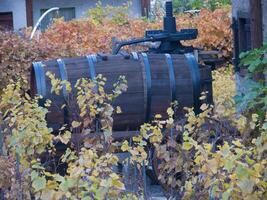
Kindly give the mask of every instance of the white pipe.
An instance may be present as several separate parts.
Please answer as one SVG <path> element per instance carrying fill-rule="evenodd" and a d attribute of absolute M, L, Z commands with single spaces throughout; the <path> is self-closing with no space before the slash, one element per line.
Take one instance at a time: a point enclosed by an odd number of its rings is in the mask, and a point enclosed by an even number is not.
<path fill-rule="evenodd" d="M 45 16 L 52 11 L 59 10 L 59 7 L 54 7 L 49 9 L 44 13 L 43 14 L 38 20 L 35 26 L 34 27 L 33 31 L 31 33 L 30 39 L 32 39 L 39 25 Z"/>

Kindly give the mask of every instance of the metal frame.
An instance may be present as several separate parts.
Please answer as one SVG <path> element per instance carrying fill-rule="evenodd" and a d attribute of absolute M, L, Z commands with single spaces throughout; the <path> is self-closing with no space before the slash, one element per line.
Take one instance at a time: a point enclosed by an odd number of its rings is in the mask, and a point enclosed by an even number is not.
<path fill-rule="evenodd" d="M 170 54 L 165 54 L 167 64 L 168 64 L 169 73 L 170 85 L 171 97 L 171 101 L 175 101 L 176 99 L 176 87 L 175 74 L 173 65 L 172 58 Z"/>
<path fill-rule="evenodd" d="M 200 97 L 201 89 L 200 76 L 199 67 L 197 62 L 193 54 L 189 53 L 188 52 L 185 56 L 187 60 L 189 67 L 192 79 L 193 86 L 193 90 L 194 106 L 194 110 L 196 114 L 199 114 L 200 112 Z"/>
<path fill-rule="evenodd" d="M 42 62 L 33 62 L 33 66 L 35 74 L 35 78 L 37 87 L 37 94 L 43 96 L 47 95 L 46 94 L 46 91 L 45 76 Z"/>
<path fill-rule="evenodd" d="M 145 69 L 146 83 L 146 113 L 145 118 L 147 123 L 150 120 L 151 116 L 151 108 L 152 92 L 152 84 L 151 73 L 151 69 L 147 54 L 145 53 L 141 53 L 142 60 L 144 64 Z"/>

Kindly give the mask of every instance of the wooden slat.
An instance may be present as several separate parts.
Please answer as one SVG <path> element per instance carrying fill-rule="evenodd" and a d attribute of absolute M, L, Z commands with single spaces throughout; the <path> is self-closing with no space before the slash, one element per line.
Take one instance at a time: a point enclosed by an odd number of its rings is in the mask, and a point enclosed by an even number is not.
<path fill-rule="evenodd" d="M 27 22 L 27 26 L 33 26 L 33 0 L 27 0 L 25 1 L 26 5 L 26 12 Z"/>
<path fill-rule="evenodd" d="M 97 132 L 99 133 L 82 134 L 72 134 L 71 141 L 72 143 L 77 144 L 83 143 L 82 142 L 86 139 L 96 139 L 102 137 L 104 137 L 104 134 L 101 132 Z M 137 131 L 117 131 L 112 133 L 112 138 L 116 141 L 127 140 L 135 136 L 137 136 L 141 133 Z"/>
<path fill-rule="evenodd" d="M 104 61 L 98 58 L 98 62 L 94 64 L 97 75 L 101 73 L 107 80 L 105 88 L 108 93 L 112 92 L 113 85 L 117 80 L 120 75 L 125 75 L 128 82 L 128 90 L 117 98 L 112 104 L 115 107 L 120 106 L 122 110 L 122 114 L 114 114 L 114 130 L 135 130 L 139 128 L 139 126 L 145 122 L 145 103 L 146 99 L 145 86 L 145 78 L 143 62 L 141 59 L 137 61 L 131 58 L 127 60 L 118 55 L 106 55 L 107 60 Z M 152 89 L 151 104 L 151 115 L 160 114 L 164 117 L 167 117 L 166 110 L 171 102 L 171 93 L 168 66 L 166 62 L 166 58 L 164 54 L 148 54 L 149 61 L 151 66 Z M 183 107 L 192 107 L 193 103 L 193 89 L 190 71 L 188 67 L 187 61 L 184 55 L 172 55 L 176 85 L 176 94 L 179 106 L 178 107 L 179 117 L 184 115 Z M 59 109 L 64 102 L 64 99 L 61 93 L 60 97 L 50 93 L 51 87 L 50 80 L 46 77 L 47 98 L 52 100 L 53 104 L 47 117 L 49 125 L 54 128 L 58 128 L 63 125 L 64 118 L 62 109 Z M 69 81 L 74 85 L 77 80 L 82 77 L 89 78 L 89 69 L 88 62 L 85 57 L 80 57 L 78 58 L 64 58 Z M 43 62 L 46 66 L 44 71 L 50 71 L 55 74 L 57 78 L 60 78 L 59 68 L 56 60 Z M 201 79 L 211 78 L 211 74 L 209 70 L 200 68 Z M 75 101 L 70 103 L 71 105 L 70 111 L 72 120 L 76 116 L 72 113 L 79 112 Z M 211 90 L 211 85 L 204 85 L 201 90 Z M 35 83 L 33 80 L 31 86 L 35 93 Z M 32 74 L 32 79 L 34 78 L 34 74 Z"/>
<path fill-rule="evenodd" d="M 251 44 L 252 48 L 260 48 L 263 44 L 263 32 L 262 15 L 262 11 L 261 0 L 250 0 L 250 13 L 251 19 L 250 17 L 251 23 Z"/>

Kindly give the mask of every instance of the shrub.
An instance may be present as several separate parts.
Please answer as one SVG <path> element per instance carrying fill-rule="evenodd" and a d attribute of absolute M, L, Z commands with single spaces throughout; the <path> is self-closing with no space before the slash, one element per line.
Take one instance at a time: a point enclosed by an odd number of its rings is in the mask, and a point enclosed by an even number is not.
<path fill-rule="evenodd" d="M 104 20 L 110 19 L 113 22 L 118 25 L 123 25 L 128 23 L 129 17 L 127 13 L 128 10 L 130 6 L 130 3 L 126 4 L 122 6 L 113 7 L 108 5 L 104 7 L 100 1 L 96 3 L 96 7 L 94 8 L 89 9 L 86 13 L 86 17 L 87 17 L 91 18 L 93 23 L 98 25 L 104 23 Z"/>
<path fill-rule="evenodd" d="M 216 9 L 226 6 L 230 6 L 231 4 L 231 0 L 195 0 L 183 1 L 185 0 L 174 0 L 174 6 L 175 10 L 180 10 L 180 9 L 184 10 L 199 9 L 204 9 L 202 8 L 208 9 L 213 11 Z"/>
<path fill-rule="evenodd" d="M 35 97 L 31 98 L 23 89 L 24 82 L 20 81 L 11 83 L 3 90 L 3 94 L 0 97 L 0 133 L 4 140 L 3 146 L 4 154 L 8 155 L 16 161 L 16 174 L 12 171 L 14 167 L 12 159 L 4 165 L 0 166 L 1 173 L 7 165 L 12 168 L 0 176 L 0 184 L 1 188 L 5 190 L 6 197 L 12 199 L 31 199 L 30 196 L 39 199 L 96 199 L 103 200 L 108 197 L 112 199 L 119 196 L 123 198 L 123 193 L 125 189 L 120 176 L 113 171 L 114 166 L 118 163 L 118 157 L 112 152 L 108 152 L 112 140 L 110 139 L 111 135 L 112 121 L 111 115 L 115 112 L 110 103 L 114 99 L 127 89 L 125 81 L 122 76 L 115 85 L 112 94 L 106 94 L 104 90 L 105 78 L 99 77 L 94 81 L 84 79 L 78 80 L 76 87 L 77 91 L 76 100 L 79 106 L 78 111 L 85 121 L 72 121 L 70 130 L 63 126 L 57 136 L 52 135 L 52 129 L 47 127 L 45 118 L 49 108 L 53 102 L 47 99 L 42 108 L 38 103 L 41 97 Z M 98 141 L 87 146 L 73 147 L 71 139 L 71 134 L 79 127 L 83 127 L 80 134 L 90 133 L 94 126 L 93 124 L 97 116 L 101 123 L 101 129 L 105 135 L 105 139 Z M 71 85 L 67 82 L 61 81 L 54 78 L 54 75 L 47 73 L 53 86 L 53 90 L 57 95 L 61 92 L 64 85 Z M 59 143 L 70 144 L 58 161 L 56 158 L 55 145 Z M 67 171 L 65 176 L 61 175 L 62 171 L 58 173 L 57 168 L 63 163 L 67 163 Z M 4 179 L 7 175 L 14 181 L 10 183 Z M 91 89 L 97 85 L 99 93 Z M 0 156 L 0 162 L 3 162 L 6 158 Z M 72 91 L 72 87 L 67 87 L 68 92 Z M 2 188 L 5 183 L 10 186 Z M 89 142 L 85 140 L 84 143 Z"/>
<path fill-rule="evenodd" d="M 107 53 L 111 51 L 112 37 L 115 37 L 121 39 L 130 39 L 144 36 L 144 31 L 150 29 L 160 29 L 162 25 L 162 21 L 154 22 L 146 22 L 142 20 L 129 20 L 127 24 L 121 25 L 115 24 L 110 20 L 104 18 L 101 25 L 96 24 L 90 19 L 77 20 L 69 22 L 57 21 L 41 36 L 40 43 L 54 45 L 54 48 L 60 49 L 68 55 L 72 55 L 76 54 L 81 55 L 88 53 L 103 52 Z M 230 26 L 231 21 L 230 16 L 230 9 L 219 9 L 213 12 L 206 10 L 202 10 L 199 16 L 191 17 L 188 15 L 182 15 L 177 17 L 177 29 L 194 27 L 199 29 L 199 35 L 197 39 L 185 43 L 194 45 L 195 47 L 202 48 L 206 50 L 218 50 L 222 52 L 222 56 L 230 60 L 232 53 L 231 38 L 232 38 Z"/>
<path fill-rule="evenodd" d="M 0 90 L 4 88 L 10 79 L 16 80 L 19 76 L 28 77 L 31 62 L 38 60 L 45 60 L 49 59 L 80 56 L 92 53 L 102 52 L 111 53 L 112 37 L 123 39 L 127 39 L 143 37 L 145 29 L 160 29 L 162 22 L 157 22 L 153 23 L 138 19 L 133 19 L 121 24 L 116 22 L 118 18 L 109 19 L 103 18 L 101 24 L 94 23 L 93 19 L 87 19 L 89 18 L 64 22 L 61 20 L 55 20 L 55 23 L 40 36 L 39 40 L 35 39 L 31 41 L 27 39 L 28 33 L 24 39 L 16 34 L 12 33 L 0 32 L 0 40 L 1 44 L 0 49 L 0 68 L 2 72 L 0 76 L 1 83 Z M 182 15 L 177 18 L 177 29 L 183 28 L 194 27 L 199 28 L 199 35 L 198 39 L 186 43 L 208 50 L 220 50 L 226 59 L 230 60 L 232 54 L 231 43 L 231 38 L 229 10 L 225 9 L 220 9 L 213 12 L 204 9 L 199 16 L 193 17 L 186 15 Z M 127 50 L 140 50 L 140 48 L 132 47 Z M 121 22 L 119 15 L 116 15 Z"/>

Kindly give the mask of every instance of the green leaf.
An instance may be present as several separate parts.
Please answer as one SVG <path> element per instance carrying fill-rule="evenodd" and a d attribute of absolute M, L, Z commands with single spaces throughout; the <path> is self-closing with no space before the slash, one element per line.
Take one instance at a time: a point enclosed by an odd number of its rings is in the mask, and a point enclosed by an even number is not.
<path fill-rule="evenodd" d="M 229 172 L 231 172 L 234 166 L 234 164 L 233 160 L 226 160 L 224 166 L 225 169 Z"/>
<path fill-rule="evenodd" d="M 261 63 L 261 59 L 259 58 L 255 60 L 256 61 L 251 62 L 250 66 L 248 68 L 249 72 L 254 72 Z"/>
<path fill-rule="evenodd" d="M 253 192 L 253 188 L 255 184 L 254 182 L 248 179 L 247 179 L 237 182 L 237 184 L 244 193 L 251 194 Z"/>
<path fill-rule="evenodd" d="M 64 181 L 60 184 L 59 188 L 63 191 L 66 192 L 70 189 L 68 188 L 72 188 L 77 182 L 76 179 L 69 179 Z"/>
<path fill-rule="evenodd" d="M 230 188 L 222 194 L 222 200 L 228 200 L 230 197 L 232 190 L 232 188 Z"/>
<path fill-rule="evenodd" d="M 55 174 L 54 179 L 59 182 L 61 182 L 65 181 L 64 177 L 58 174 Z"/>
<path fill-rule="evenodd" d="M 188 151 L 189 150 L 192 148 L 192 144 L 188 142 L 184 142 L 183 145 L 182 149 L 183 147 L 183 149 Z"/>
<path fill-rule="evenodd" d="M 237 169 L 236 167 L 236 172 L 238 179 L 243 179 L 248 177 L 249 175 L 248 170 L 244 167 L 242 165 L 238 165 Z"/>
<path fill-rule="evenodd" d="M 45 188 L 46 186 L 46 181 L 45 177 L 41 176 L 43 177 L 37 177 L 33 180 L 32 185 L 33 189 L 34 187 L 35 192 L 37 192 Z"/>
<path fill-rule="evenodd" d="M 34 180 L 38 177 L 38 173 L 36 171 L 32 171 L 31 174 L 31 180 L 33 181 Z"/>

